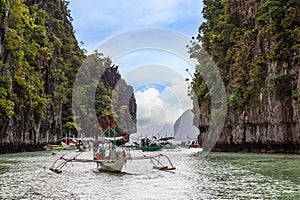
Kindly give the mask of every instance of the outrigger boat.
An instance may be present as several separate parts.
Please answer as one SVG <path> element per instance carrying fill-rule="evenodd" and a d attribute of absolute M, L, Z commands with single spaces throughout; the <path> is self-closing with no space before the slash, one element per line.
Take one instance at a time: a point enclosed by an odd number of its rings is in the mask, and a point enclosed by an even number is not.
<path fill-rule="evenodd" d="M 126 162 L 126 155 L 125 151 L 119 150 L 117 149 L 116 140 L 117 142 L 117 137 L 115 120 L 113 120 L 113 130 L 111 127 L 110 121 L 108 118 L 108 127 L 103 133 L 102 125 L 100 125 L 100 130 L 101 134 L 100 135 L 100 139 L 95 140 L 93 144 L 93 148 L 94 158 L 97 162 L 97 167 L 100 171 L 117 172 L 121 172 L 122 169 Z M 113 138 L 111 138 L 111 131 L 113 131 Z M 104 137 L 106 132 L 108 136 L 109 137 Z"/>
<path fill-rule="evenodd" d="M 62 141 L 61 143 L 61 147 L 62 145 L 64 149 L 69 150 L 75 150 L 77 148 L 76 145 L 77 144 L 68 144 Z"/>
<path fill-rule="evenodd" d="M 111 145 L 110 143 L 100 143 L 98 146 L 97 150 L 98 151 L 94 152 L 94 160 L 95 160 L 97 164 L 97 168 L 101 171 L 116 172 L 120 172 L 127 161 L 125 150 L 117 150 L 116 145 L 112 146 Z M 109 142 L 109 139 L 105 139 L 108 140 Z"/>
<path fill-rule="evenodd" d="M 153 169 L 161 170 L 165 170 L 167 171 L 176 169 L 167 155 L 161 154 L 150 156 L 143 154 L 142 156 L 132 157 L 131 157 L 130 153 L 126 154 L 127 155 L 123 154 L 119 159 L 113 160 L 102 160 L 86 159 L 76 158 L 84 152 L 79 152 L 79 153 L 69 158 L 66 158 L 63 156 L 56 160 L 50 168 L 50 170 L 58 174 L 62 173 L 63 166 L 64 167 L 65 167 L 67 163 L 73 163 L 77 162 L 84 163 L 96 163 L 99 170 L 100 171 L 119 173 L 122 172 L 123 167 L 127 161 L 128 160 L 142 160 L 149 159 L 153 165 Z M 170 164 L 168 165 L 165 164 L 166 160 Z"/>
<path fill-rule="evenodd" d="M 146 151 L 157 151 L 162 149 L 162 146 L 154 145 L 152 146 L 144 147 L 140 147 L 141 150 L 145 152 Z"/>
<path fill-rule="evenodd" d="M 49 145 L 45 145 L 43 148 L 48 151 L 53 150 L 64 150 L 64 147 L 61 145 L 56 145 L 48 144 Z"/>
<path fill-rule="evenodd" d="M 128 159 L 129 160 L 150 159 L 153 164 L 154 164 L 153 168 L 161 170 L 174 170 L 176 169 L 173 165 L 168 157 L 162 154 L 154 156 L 148 156 L 144 154 L 139 157 L 135 157 L 135 158 L 130 155 L 130 150 L 126 153 L 124 149 L 117 149 L 116 140 L 117 140 L 116 133 L 115 124 L 113 129 L 114 135 L 113 139 L 110 136 L 111 129 L 110 125 L 110 121 L 108 119 L 108 127 L 103 133 L 101 125 L 100 128 L 101 134 L 100 138 L 94 139 L 93 144 L 93 151 L 94 159 L 81 159 L 77 157 L 83 153 L 83 151 L 70 158 L 66 158 L 62 156 L 54 162 L 50 169 L 52 171 L 56 173 L 61 173 L 63 168 L 67 163 L 80 162 L 84 163 L 89 162 L 97 164 L 97 169 L 100 171 L 113 172 L 117 172 L 117 173 L 121 172 Z M 160 160 L 161 157 L 165 157 L 171 166 L 164 165 Z M 107 131 L 109 137 L 104 137 L 106 131 Z"/>
<path fill-rule="evenodd" d="M 82 140 L 84 138 L 74 138 L 76 137 L 71 138 L 69 135 L 69 138 L 66 134 L 66 137 L 61 140 L 60 144 L 48 144 L 43 147 L 46 150 L 71 150 L 84 151 L 88 149 L 90 148 L 86 145 L 86 146 L 83 145 Z M 70 136 L 70 133 L 69 134 Z"/>

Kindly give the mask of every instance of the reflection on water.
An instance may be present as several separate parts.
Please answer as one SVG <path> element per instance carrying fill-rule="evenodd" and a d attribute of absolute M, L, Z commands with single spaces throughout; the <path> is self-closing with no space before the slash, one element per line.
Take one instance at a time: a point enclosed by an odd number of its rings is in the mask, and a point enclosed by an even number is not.
<path fill-rule="evenodd" d="M 150 160 L 129 161 L 121 174 L 114 174 L 96 171 L 94 164 L 88 163 L 69 163 L 62 174 L 55 174 L 48 169 L 56 159 L 64 154 L 73 155 L 72 151 L 62 151 L 53 156 L 50 152 L 27 153 L 4 155 L 0 156 L 0 199 L 235 199 L 272 199 L 276 198 L 285 199 L 300 199 L 300 155 L 292 155 L 241 154 L 233 153 L 211 153 L 206 158 L 192 156 L 188 156 L 181 151 L 174 151 L 162 152 L 170 157 L 176 168 L 175 173 L 153 170 Z M 86 154 L 86 158 L 91 158 L 90 152 Z"/>

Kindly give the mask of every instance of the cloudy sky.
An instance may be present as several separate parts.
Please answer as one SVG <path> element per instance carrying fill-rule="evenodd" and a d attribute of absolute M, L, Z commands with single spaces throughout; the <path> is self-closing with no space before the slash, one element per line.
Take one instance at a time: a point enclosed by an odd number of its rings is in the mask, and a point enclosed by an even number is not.
<path fill-rule="evenodd" d="M 144 1 L 134 0 L 121 1 L 115 0 L 71 0 L 69 6 L 73 19 L 73 25 L 75 29 L 77 40 L 85 42 L 83 47 L 90 51 L 94 49 L 98 44 L 107 39 L 123 32 L 138 28 L 147 27 L 160 27 L 178 31 L 189 37 L 197 35 L 199 26 L 203 20 L 201 13 L 203 5 L 201 0 L 142 0 Z"/>
<path fill-rule="evenodd" d="M 190 60 L 188 55 L 186 46 L 192 37 L 197 35 L 198 28 L 203 20 L 201 13 L 203 6 L 201 0 L 129 0 L 125 1 L 113 0 L 106 1 L 102 0 L 71 0 L 69 7 L 73 21 L 76 38 L 84 43 L 83 47 L 90 53 L 96 49 L 112 59 L 114 63 L 119 66 L 119 70 L 126 82 L 134 87 L 136 100 L 138 105 L 138 133 L 145 135 L 157 135 L 158 131 L 163 135 L 171 135 L 173 123 L 186 109 L 192 108 L 192 103 L 187 94 L 187 89 L 189 84 L 184 79 L 190 76 L 186 71 L 187 67 L 192 74 L 194 70 L 195 61 Z"/>

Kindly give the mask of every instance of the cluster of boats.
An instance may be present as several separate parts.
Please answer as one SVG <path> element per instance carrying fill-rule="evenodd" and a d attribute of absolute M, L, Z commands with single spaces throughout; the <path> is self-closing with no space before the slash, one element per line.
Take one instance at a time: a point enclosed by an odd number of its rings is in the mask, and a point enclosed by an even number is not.
<path fill-rule="evenodd" d="M 144 152 L 157 151 L 165 149 L 170 150 L 182 150 L 182 148 L 187 149 L 193 149 L 198 152 L 198 151 L 202 151 L 197 141 L 193 141 L 189 144 L 186 144 L 182 142 L 180 143 L 175 143 L 171 140 L 175 139 L 172 137 L 168 137 L 152 140 L 146 137 L 141 139 L 140 143 L 135 142 L 132 144 L 127 144 L 123 146 L 128 149 L 141 150 Z"/>
<path fill-rule="evenodd" d="M 65 137 L 60 143 L 61 144 L 48 144 L 43 147 L 44 149 L 48 151 L 57 150 L 68 150 L 85 151 L 90 150 L 91 148 L 90 142 L 84 142 L 83 139 L 77 139 L 69 137 Z"/>
<path fill-rule="evenodd" d="M 157 151 L 165 149 L 163 146 L 153 146 L 145 147 L 141 148 L 140 146 L 133 148 L 133 146 L 128 147 L 119 147 L 115 146 L 112 139 L 106 137 L 102 137 L 101 139 L 94 141 L 93 148 L 93 159 L 83 159 L 79 158 L 83 151 L 79 152 L 72 157 L 68 158 L 63 156 L 57 159 L 53 164 L 50 169 L 52 171 L 56 173 L 61 173 L 63 168 L 67 163 L 72 162 L 80 162 L 84 163 L 88 162 L 95 163 L 99 171 L 104 171 L 109 172 L 120 173 L 128 160 L 139 160 L 146 159 L 150 160 L 153 165 L 153 169 L 164 170 L 174 170 L 176 169 L 168 157 L 162 153 L 155 154 L 145 154 L 145 151 Z M 187 148 L 183 148 L 185 153 L 189 152 L 192 154 L 201 152 L 203 150 L 199 147 L 194 145 Z M 135 150 L 139 152 L 139 156 L 132 156 L 131 152 Z M 183 147 L 178 147 L 176 148 L 180 149 Z"/>
<path fill-rule="evenodd" d="M 115 127 L 111 128 L 109 123 L 107 130 L 101 131 L 100 137 L 93 139 L 91 138 L 83 140 L 82 139 L 78 142 L 73 138 L 67 138 L 58 145 L 45 146 L 45 149 L 50 150 L 73 150 L 80 151 L 73 156 L 69 158 L 62 156 L 55 161 L 51 167 L 50 170 L 56 173 L 61 173 L 63 168 L 67 163 L 72 162 L 70 163 L 78 162 L 87 163 L 85 162 L 95 163 L 99 171 L 116 172 L 121 172 L 124 166 L 128 160 L 134 160 L 149 159 L 153 165 L 153 169 L 164 170 L 174 170 L 176 169 L 169 158 L 165 155 L 161 153 L 155 155 L 151 154 L 145 154 L 145 152 L 153 151 L 157 151 L 165 149 L 179 149 L 183 148 L 167 141 L 174 138 L 166 138 L 154 141 L 147 138 L 142 139 L 140 143 L 135 143 L 131 145 L 117 146 L 117 135 Z M 202 151 L 199 145 L 193 142 L 190 146 L 186 146 L 185 151 L 192 149 L 194 150 L 190 152 L 196 153 Z M 89 159 L 83 159 L 79 157 L 85 150 L 93 150 L 93 158 Z M 131 153 L 132 150 L 136 150 L 139 152 L 139 156 L 132 156 Z M 89 141 L 84 145 L 82 141 Z"/>

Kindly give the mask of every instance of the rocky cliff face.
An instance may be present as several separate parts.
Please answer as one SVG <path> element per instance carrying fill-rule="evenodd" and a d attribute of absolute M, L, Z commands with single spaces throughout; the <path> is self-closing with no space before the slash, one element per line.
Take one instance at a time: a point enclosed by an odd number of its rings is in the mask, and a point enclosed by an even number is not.
<path fill-rule="evenodd" d="M 269 96 L 265 96 L 267 102 L 261 107 L 255 107 L 251 108 L 247 111 L 243 110 L 238 111 L 229 109 L 227 113 L 226 122 L 219 139 L 213 150 L 216 151 L 260 152 L 277 153 L 300 153 L 300 137 L 299 108 L 292 105 L 288 109 L 276 100 Z M 208 102 L 202 102 L 200 105 L 200 109 L 202 110 L 199 129 L 202 130 L 198 138 L 199 143 L 203 142 L 209 126 L 209 123 L 206 122 L 210 120 L 210 111 L 207 110 Z M 264 113 L 260 116 L 261 109 L 264 109 Z"/>
<path fill-rule="evenodd" d="M 108 86 L 110 88 L 114 91 L 112 95 L 112 110 L 115 116 L 118 128 L 118 132 L 122 135 L 133 133 L 137 132 L 136 125 L 136 111 L 137 107 L 136 102 L 134 95 L 133 87 L 126 84 L 125 80 L 121 78 L 121 75 L 119 74 L 118 67 L 113 65 L 105 70 L 101 78 Z"/>
<path fill-rule="evenodd" d="M 0 121 L 0 153 L 4 153 L 35 150 L 40 149 L 47 143 L 55 142 L 68 132 L 70 127 L 65 126 L 68 124 L 73 124 L 72 107 L 72 90 L 76 75 L 85 57 L 84 51 L 79 48 L 78 43 L 75 37 L 71 21 L 70 11 L 67 9 L 68 1 L 58 0 L 45 1 L 27 0 L 5 0 L 0 2 Z M 130 102 L 128 112 L 124 112 L 135 120 L 136 107 L 132 89 L 121 81 L 121 94 L 126 93 L 123 98 Z M 104 77 L 108 84 L 114 83 L 121 78 L 115 69 L 111 67 L 111 71 L 107 71 Z M 135 128 L 135 125 L 130 127 L 126 127 L 128 131 Z"/>
<path fill-rule="evenodd" d="M 224 1 L 216 3 L 207 3 L 203 13 L 209 20 L 200 27 L 203 35 L 199 37 L 204 47 L 210 54 L 218 66 L 223 77 L 227 93 L 227 112 L 225 125 L 221 135 L 214 149 L 216 151 L 274 152 L 295 153 L 300 153 L 300 108 L 299 104 L 300 88 L 300 68 L 299 55 L 300 51 L 299 44 L 300 33 L 299 28 L 299 2 L 291 1 Z M 199 141 L 202 142 L 208 129 L 210 117 L 210 100 L 203 97 L 197 86 L 202 83 L 197 79 L 195 89 L 198 96 L 201 115 L 199 117 L 201 135 L 199 135 Z"/>
<path fill-rule="evenodd" d="M 71 23 L 72 19 L 67 8 L 68 1 L 58 0 L 47 1 L 25 0 L 5 0 L 0 2 L 0 20 L 1 24 L 0 31 L 0 153 L 39 150 L 47 143 L 56 141 L 68 132 L 69 127 L 66 127 L 67 122 L 73 123 L 72 108 L 72 89 L 74 85 L 76 75 L 85 57 L 84 51 L 79 48 Z M 130 94 L 130 116 L 135 117 L 135 101 L 132 95 L 132 89 L 125 84 L 121 84 L 124 89 Z M 113 72 L 104 77 L 109 83 L 120 79 L 120 75 Z"/>
<path fill-rule="evenodd" d="M 67 99 L 69 95 L 67 89 L 72 85 L 73 75 L 80 65 L 80 62 L 83 58 L 83 51 L 79 49 L 74 35 L 67 8 L 65 2 L 60 0 L 54 1 L 12 1 L 6 0 L 0 2 L 0 19 L 1 23 L 0 36 L 0 94 L 0 108 L 1 112 L 0 117 L 0 153 L 7 152 L 30 150 L 38 149 L 46 143 L 57 140 L 62 134 L 63 124 L 69 114 L 70 101 Z"/>

